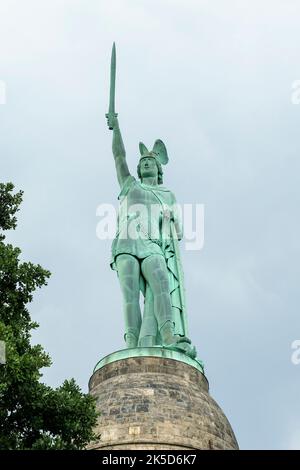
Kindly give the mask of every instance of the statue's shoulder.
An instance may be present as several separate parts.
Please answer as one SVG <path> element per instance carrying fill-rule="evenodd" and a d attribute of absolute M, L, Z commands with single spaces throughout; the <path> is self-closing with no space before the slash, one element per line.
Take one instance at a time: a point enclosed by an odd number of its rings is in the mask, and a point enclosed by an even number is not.
<path fill-rule="evenodd" d="M 169 189 L 161 185 L 154 186 L 145 184 L 140 181 L 136 181 L 136 185 L 145 190 L 153 192 L 170 192 Z"/>
<path fill-rule="evenodd" d="M 176 201 L 176 199 L 175 195 L 173 191 L 163 186 L 159 186 L 159 190 L 164 191 L 162 192 L 167 192 L 168 194 L 168 198 L 169 196 L 172 200 Z"/>
<path fill-rule="evenodd" d="M 171 193 L 173 192 L 169 190 L 171 189 L 166 188 L 165 186 L 160 185 L 155 188 L 159 191 L 167 192 Z"/>

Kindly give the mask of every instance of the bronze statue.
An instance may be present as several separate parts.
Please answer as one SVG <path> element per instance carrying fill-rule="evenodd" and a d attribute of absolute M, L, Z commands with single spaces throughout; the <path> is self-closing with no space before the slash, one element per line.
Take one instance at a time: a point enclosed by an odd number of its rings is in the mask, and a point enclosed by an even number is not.
<path fill-rule="evenodd" d="M 106 115 L 109 129 L 113 130 L 112 148 L 115 161 L 118 181 L 121 189 L 119 196 L 120 204 L 117 233 L 112 246 L 111 268 L 117 271 L 124 299 L 125 333 L 124 337 L 128 348 L 159 346 L 183 352 L 192 358 L 196 358 L 196 351 L 188 336 L 184 294 L 183 277 L 179 255 L 178 242 L 182 237 L 181 223 L 174 194 L 163 186 L 163 173 L 162 166 L 168 162 L 168 155 L 164 143 L 158 139 L 150 152 L 143 143 L 139 143 L 140 157 L 137 170 L 139 180 L 130 174 L 126 160 L 126 154 L 115 109 L 115 92 L 116 52 L 114 43 L 112 52 L 110 100 L 109 111 Z M 142 315 L 140 307 L 140 291 L 144 297 L 144 310 Z"/>

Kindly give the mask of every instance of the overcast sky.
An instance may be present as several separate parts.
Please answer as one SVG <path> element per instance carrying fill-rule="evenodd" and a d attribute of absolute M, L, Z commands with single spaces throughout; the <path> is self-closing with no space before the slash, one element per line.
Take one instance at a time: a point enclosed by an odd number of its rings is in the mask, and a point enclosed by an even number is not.
<path fill-rule="evenodd" d="M 116 274 L 109 268 L 110 240 L 102 241 L 96 237 L 98 204 L 116 202 L 118 188 L 111 149 L 111 135 L 104 118 L 108 105 L 110 53 L 113 39 L 117 45 L 117 109 L 131 171 L 135 173 L 140 139 L 150 148 L 158 137 L 167 144 L 170 160 L 165 170 L 164 184 L 173 190 L 181 203 L 202 203 L 205 207 L 205 242 L 202 251 L 182 251 L 191 336 L 205 365 L 212 395 L 224 410 L 243 449 L 300 449 L 300 366 L 292 363 L 292 342 L 300 338 L 299 301 L 300 253 L 299 190 L 300 150 L 299 138 L 300 106 L 292 103 L 292 85 L 300 76 L 300 0 L 158 0 L 42 0 L 0 0 L 0 79 L 6 87 L 6 104 L 0 104 L 0 128 L 1 182 L 11 181 L 25 192 L 17 231 L 7 238 L 23 249 L 23 259 L 38 263 L 53 273 L 48 285 L 36 294 L 30 310 L 40 326 L 33 339 L 42 344 L 53 358 L 53 366 L 44 373 L 44 381 L 56 387 L 66 378 L 74 377 L 85 391 L 94 366 L 101 357 L 123 347 L 122 299 Z"/>

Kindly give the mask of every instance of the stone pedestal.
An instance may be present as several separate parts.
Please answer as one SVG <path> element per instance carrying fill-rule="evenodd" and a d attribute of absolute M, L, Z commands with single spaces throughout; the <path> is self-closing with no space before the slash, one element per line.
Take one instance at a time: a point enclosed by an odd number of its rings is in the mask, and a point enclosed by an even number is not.
<path fill-rule="evenodd" d="M 98 442 L 91 444 L 89 448 L 102 450 L 141 449 L 167 450 L 224 449 L 238 449 L 238 445 L 231 427 L 225 415 L 208 393 L 208 384 L 200 364 L 179 352 L 171 352 L 161 348 L 139 348 L 135 350 L 124 350 L 108 356 L 97 365 L 89 383 L 89 392 L 97 398 L 97 406 L 101 414 L 96 430 L 100 435 Z"/>

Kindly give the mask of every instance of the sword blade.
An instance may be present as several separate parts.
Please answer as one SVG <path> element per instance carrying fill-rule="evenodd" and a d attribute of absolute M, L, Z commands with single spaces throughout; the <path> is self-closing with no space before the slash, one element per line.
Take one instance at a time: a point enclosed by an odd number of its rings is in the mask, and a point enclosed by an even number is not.
<path fill-rule="evenodd" d="M 116 50 L 115 43 L 113 43 L 112 49 L 111 60 L 110 81 L 110 93 L 109 110 L 109 114 L 114 114 L 115 112 L 115 89 L 116 69 Z"/>

